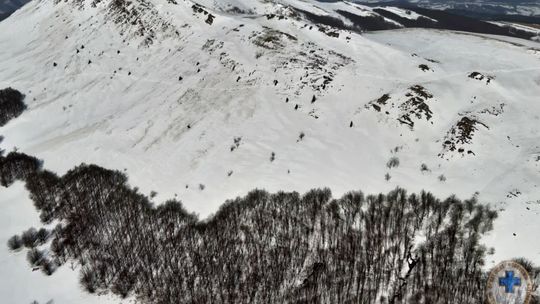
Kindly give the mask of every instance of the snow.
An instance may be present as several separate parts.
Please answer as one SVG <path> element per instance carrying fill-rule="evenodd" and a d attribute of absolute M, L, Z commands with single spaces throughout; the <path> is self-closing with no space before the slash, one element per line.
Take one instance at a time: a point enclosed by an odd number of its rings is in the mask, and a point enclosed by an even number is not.
<path fill-rule="evenodd" d="M 535 34 L 538 36 L 540 36 L 540 29 L 535 27 L 522 24 L 507 22 L 494 21 L 490 21 L 490 23 L 500 26 L 505 27 L 513 27 L 513 28 L 528 32 L 530 32 Z"/>
<path fill-rule="evenodd" d="M 0 146 L 8 151 L 14 148 L 45 160 L 45 167 L 60 174 L 83 162 L 127 172 L 130 183 L 145 193 L 157 191 L 156 203 L 177 196 L 189 210 L 208 217 L 225 201 L 257 188 L 302 192 L 315 187 L 330 187 L 335 197 L 354 189 L 370 193 L 387 192 L 400 185 L 410 192 L 427 190 L 442 198 L 455 194 L 463 200 L 477 194 L 480 202 L 504 209 L 484 242 L 496 249 L 489 266 L 509 257 L 524 256 L 540 265 L 540 243 L 534 241 L 539 230 L 540 140 L 540 74 L 538 44 L 527 40 L 521 44 L 493 37 L 434 30 L 410 29 L 372 33 L 363 35 L 342 32 L 339 38 L 330 38 L 323 33 L 303 27 L 306 21 L 289 19 L 239 18 L 217 12 L 213 26 L 205 23 L 205 17 L 192 12 L 190 2 L 161 3 L 153 8 L 157 17 L 167 21 L 180 35 L 159 32 L 148 47 L 129 25 L 115 25 L 104 6 L 75 8 L 64 2 L 34 1 L 0 24 L 0 88 L 11 86 L 24 92 L 29 109 L 0 130 L 5 139 Z M 366 108 L 367 103 L 389 93 L 389 105 L 404 102 L 408 88 L 418 83 L 435 96 L 428 103 L 434 118 L 417 120 L 413 130 L 396 122 L 397 106 L 389 115 Z M 448 131 L 466 114 L 476 117 L 490 128 L 477 127 L 471 143 L 464 146 L 476 155 L 449 153 L 439 158 Z M 0 191 L 1 201 L 21 201 L 20 209 L 0 213 L 2 217 L 17 218 L 17 225 L 2 229 L 5 238 L 38 222 L 21 184 Z M 31 277 L 53 283 L 39 273 L 30 273 L 21 254 L 2 255 L 2 261 L 18 278 L 4 292 L 27 295 L 15 286 Z M 269 50 L 253 44 L 254 37 L 265 31 L 264 26 L 285 33 L 279 40 L 284 46 Z M 76 291 L 73 271 L 61 270 L 60 287 Z M 59 304 L 62 296 L 52 291 L 27 294 L 43 301 L 52 296 Z M 332 72 L 333 81 L 320 93 L 310 86 L 322 83 L 322 76 Z M 490 84 L 466 77 L 473 71 L 496 77 Z M 400 158 L 400 166 L 389 170 L 385 164 L 392 155 Z M 255 7 L 251 3 L 245 4 L 259 14 L 269 10 L 265 3 Z M 318 3 L 330 15 L 337 4 Z M 503 105 L 504 110 L 499 116 L 486 112 Z M 231 152 L 234 137 L 242 137 L 238 148 Z M 79 303 L 85 295 L 69 294 L 73 302 Z M 417 66 L 427 63 L 433 71 L 423 72 Z M 420 172 L 422 162 L 431 169 L 427 172 Z M 389 182 L 384 179 L 386 172 L 392 176 Z M 446 182 L 439 181 L 438 175 L 446 176 Z M 308 1 L 294 5 L 309 6 Z M 397 154 L 390 151 L 401 146 Z"/>
<path fill-rule="evenodd" d="M 56 304 L 68 304 L 77 303 L 84 304 L 102 303 L 104 304 L 121 302 L 108 296 L 95 296 L 83 292 L 78 283 L 78 268 L 74 272 L 69 265 L 65 265 L 57 270 L 52 276 L 46 276 L 40 271 L 33 271 L 26 260 L 26 249 L 19 252 L 10 252 L 6 244 L 8 239 L 15 234 L 19 234 L 30 227 L 41 227 L 38 215 L 22 183 L 18 182 L 8 188 L 3 188 L 0 193 L 0 268 L 3 272 L 0 276 L 0 291 L 3 303 L 18 304 L 28 304 L 34 301 L 45 303 L 51 300 Z"/>
<path fill-rule="evenodd" d="M 386 7 L 379 7 L 377 8 L 382 9 L 388 11 L 397 15 L 403 18 L 414 20 L 416 20 L 421 17 L 424 18 L 434 21 L 436 21 L 434 19 L 424 16 L 413 11 L 395 7 L 388 7 L 384 6 Z"/>

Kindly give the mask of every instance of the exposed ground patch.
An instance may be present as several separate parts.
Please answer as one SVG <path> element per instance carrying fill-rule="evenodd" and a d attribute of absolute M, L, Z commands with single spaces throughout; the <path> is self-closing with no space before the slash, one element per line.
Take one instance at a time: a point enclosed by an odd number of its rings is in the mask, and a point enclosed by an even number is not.
<path fill-rule="evenodd" d="M 415 122 L 421 119 L 431 120 L 433 114 L 427 102 L 434 97 L 427 89 L 420 85 L 415 85 L 408 88 L 408 90 L 404 95 L 404 97 L 393 97 L 389 94 L 385 94 L 373 101 L 369 102 L 366 106 L 367 109 L 371 109 L 385 114 L 391 116 L 395 116 L 397 121 L 408 126 L 412 129 L 414 128 Z M 395 102 L 388 102 L 392 97 Z"/>
<path fill-rule="evenodd" d="M 485 81 L 486 85 L 490 84 L 491 81 L 495 79 L 495 76 L 485 75 L 479 72 L 473 72 L 468 75 L 469 78 L 474 79 L 480 81 Z"/>
<path fill-rule="evenodd" d="M 444 140 L 443 145 L 443 151 L 438 156 L 443 157 L 446 153 L 455 151 L 462 155 L 468 154 L 469 155 L 475 155 L 475 153 L 470 149 L 466 146 L 471 144 L 474 134 L 480 126 L 486 129 L 490 129 L 487 125 L 481 122 L 476 118 L 472 116 L 464 116 L 449 130 Z"/>

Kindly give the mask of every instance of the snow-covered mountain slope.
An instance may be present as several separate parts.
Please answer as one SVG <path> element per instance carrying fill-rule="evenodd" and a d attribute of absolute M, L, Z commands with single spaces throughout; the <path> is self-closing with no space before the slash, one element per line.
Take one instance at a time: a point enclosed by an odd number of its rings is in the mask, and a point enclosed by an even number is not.
<path fill-rule="evenodd" d="M 337 9 L 361 11 L 351 3 L 325 4 L 312 1 L 222 1 L 152 0 L 118 1 L 33 1 L 0 24 L 0 88 L 11 86 L 26 94 L 27 111 L 0 129 L 4 150 L 15 148 L 44 160 L 47 168 L 62 173 L 83 161 L 127 172 L 131 183 L 146 193 L 157 191 L 156 202 L 175 197 L 203 217 L 212 213 L 226 200 L 256 188 L 303 191 L 315 187 L 329 186 L 336 197 L 355 188 L 370 193 L 385 192 L 399 186 L 415 192 L 425 189 L 443 197 L 453 194 L 466 198 L 477 195 L 480 201 L 503 209 L 489 238 L 484 241 L 496 250 L 493 262 L 522 255 L 540 264 L 540 246 L 536 241 L 539 226 L 540 186 L 540 44 L 447 31 L 410 29 L 361 34 L 311 22 L 298 9 L 319 15 L 334 14 Z M 393 156 L 399 159 L 399 166 L 390 168 L 386 165 Z"/>

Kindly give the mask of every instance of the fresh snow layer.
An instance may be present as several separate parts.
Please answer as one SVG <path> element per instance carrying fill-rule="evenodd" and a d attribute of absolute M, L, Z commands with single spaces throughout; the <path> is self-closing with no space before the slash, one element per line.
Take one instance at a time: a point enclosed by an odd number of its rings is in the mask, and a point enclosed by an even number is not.
<path fill-rule="evenodd" d="M 26 259 L 26 248 L 16 253 L 9 251 L 6 245 L 8 239 L 15 234 L 19 234 L 30 227 L 41 227 L 38 214 L 29 198 L 22 182 L 18 182 L 10 187 L 1 190 L 0 201 L 0 267 L 2 275 L 0 275 L 0 295 L 2 303 L 17 304 L 28 304 L 34 301 L 41 303 L 51 302 L 57 304 L 94 304 L 121 303 L 118 299 L 105 296 L 90 295 L 81 290 L 78 283 L 78 269 L 74 270 L 67 264 L 60 268 L 51 276 L 46 276 L 40 271 L 33 271 Z"/>
<path fill-rule="evenodd" d="M 302 192 L 315 187 L 329 187 L 336 197 L 352 189 L 379 194 L 401 186 L 410 192 L 429 191 L 442 198 L 454 194 L 463 199 L 476 195 L 480 201 L 501 210 L 495 229 L 483 242 L 496 249 L 487 266 L 511 257 L 523 256 L 540 265 L 540 243 L 534 242 L 540 227 L 540 123 L 540 45 L 528 41 L 526 46 L 477 35 L 431 30 L 398 30 L 361 35 L 343 32 L 338 39 L 304 26 L 306 21 L 291 19 L 279 20 L 256 16 L 242 17 L 211 11 L 216 17 L 212 26 L 204 22 L 206 17 L 192 12 L 191 2 L 161 3 L 142 19 L 159 30 L 148 46 L 129 24 L 115 24 L 104 6 L 77 8 L 63 2 L 33 1 L 0 24 L 0 88 L 11 86 L 26 94 L 27 111 L 0 129 L 5 138 L 0 146 L 10 152 L 13 148 L 45 160 L 45 168 L 61 174 L 83 162 L 127 172 L 131 184 L 147 194 L 157 190 L 156 203 L 175 197 L 202 217 L 212 215 L 224 201 L 258 188 Z M 423 85 L 434 97 L 427 102 L 433 114 L 431 121 L 413 116 L 414 129 L 398 123 L 399 107 L 412 85 Z M 38 221 L 20 184 L 0 191 L 2 201 L 17 201 L 23 209 L 9 214 L 18 225 L 2 227 L 5 238 Z M 445 151 L 442 146 L 453 126 L 465 115 L 480 120 L 470 143 L 462 146 L 476 155 Z M 24 264 L 3 273 L 15 273 L 22 281 L 8 279 L 6 293 L 32 276 L 39 280 L 50 280 L 30 271 Z M 63 270 L 55 276 L 63 289 L 77 283 L 73 273 Z M 368 104 L 387 93 L 391 97 L 383 111 L 377 112 Z M 4 264 L 24 263 L 24 257 L 4 252 L 1 258 Z M 495 77 L 490 83 L 466 77 L 475 71 Z M 400 167 L 389 169 L 385 165 L 392 156 L 399 157 Z M 265 41 L 266 35 L 280 38 L 261 48 L 254 41 Z M 322 90 L 320 85 L 329 74 L 333 81 Z M 231 151 L 235 137 L 241 137 L 239 146 Z M 427 64 L 431 70 L 423 71 L 417 66 Z M 425 163 L 430 170 L 421 172 L 420 165 Z M 261 12 L 270 8 L 260 3 Z"/>
<path fill-rule="evenodd" d="M 416 20 L 421 17 L 435 21 L 434 19 L 424 16 L 413 11 L 395 7 L 379 7 L 377 8 L 385 10 L 407 19 Z"/>

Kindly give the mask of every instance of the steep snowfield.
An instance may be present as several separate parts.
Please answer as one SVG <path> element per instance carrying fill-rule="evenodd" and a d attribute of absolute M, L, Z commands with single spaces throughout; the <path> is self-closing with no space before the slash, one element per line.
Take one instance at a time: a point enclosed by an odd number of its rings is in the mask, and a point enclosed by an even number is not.
<path fill-rule="evenodd" d="M 124 11 L 103 3 L 74 5 L 66 2 L 34 1 L 0 24 L 0 88 L 11 86 L 26 94 L 27 111 L 0 130 L 5 139 L 0 146 L 8 151 L 14 148 L 45 160 L 45 168 L 61 173 L 83 162 L 126 171 L 132 184 L 146 193 L 157 191 L 156 202 L 176 196 L 191 210 L 207 217 L 225 201 L 255 188 L 304 191 L 314 187 L 331 187 L 335 197 L 355 188 L 367 193 L 386 192 L 400 185 L 412 192 L 426 189 L 441 197 L 453 194 L 466 199 L 476 194 L 481 202 L 492 204 L 501 210 L 493 232 L 484 242 L 495 249 L 489 265 L 504 259 L 522 255 L 540 264 L 540 243 L 535 242 L 540 226 L 540 103 L 540 44 L 528 41 L 527 46 L 476 35 L 430 30 L 398 30 L 361 35 L 340 31 L 338 39 L 310 27 L 287 8 L 287 2 L 317 10 L 312 1 L 283 1 L 281 6 L 257 1 L 227 1 L 220 9 L 202 8 L 205 12 L 195 12 L 190 1 L 169 2 L 156 0 L 126 4 Z M 14 186 L 0 191 L 2 202 L 27 194 Z M 473 132 L 460 138 L 459 123 L 465 118 L 472 123 Z M 3 264 L 24 259 L 10 254 L 3 248 L 0 255 Z M 400 167 L 390 169 L 385 165 L 392 156 L 399 157 Z M 119 18 L 121 12 L 139 10 L 138 16 Z M 8 287 L 25 283 L 25 277 L 7 282 Z M 21 199 L 27 205 L 20 215 L 24 220 L 32 203 Z M 287 18 L 268 18 L 262 14 L 280 13 Z M 247 11 L 240 13 L 225 10 L 235 6 Z M 209 13 L 215 17 L 211 25 L 206 22 Z M 384 94 L 391 98 L 378 104 Z M 450 152 L 448 141 L 457 148 Z M 408 124 L 402 123 L 406 114 L 409 118 Z M 210 0 L 202 4 L 214 7 Z"/>

